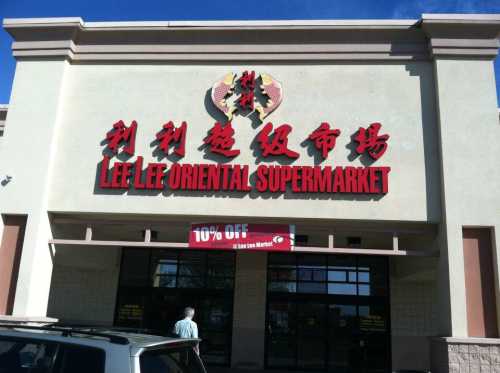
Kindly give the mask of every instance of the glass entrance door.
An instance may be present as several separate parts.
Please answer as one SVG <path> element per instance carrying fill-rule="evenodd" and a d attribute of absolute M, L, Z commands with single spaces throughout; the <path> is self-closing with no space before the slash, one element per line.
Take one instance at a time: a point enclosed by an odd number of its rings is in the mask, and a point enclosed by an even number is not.
<path fill-rule="evenodd" d="M 338 372 L 375 373 L 390 372 L 390 342 L 387 285 L 387 264 L 385 258 L 364 258 L 342 256 L 269 254 L 266 356 L 266 367 L 273 368 Z"/>
<path fill-rule="evenodd" d="M 327 341 L 326 314 L 327 310 L 326 305 L 322 302 L 316 302 L 298 301 L 297 306 L 297 366 L 307 369 L 320 369 L 325 367 L 325 358 Z"/>
<path fill-rule="evenodd" d="M 357 306 L 353 304 L 344 304 L 334 303 L 328 305 L 328 365 L 331 371 L 336 372 L 340 372 L 359 371 L 360 366 L 359 345 L 357 330 Z"/>
<path fill-rule="evenodd" d="M 234 253 L 229 252 L 169 250 L 124 249 L 123 255 L 115 321 L 116 326 L 150 329 L 159 332 L 167 333 L 171 332 L 176 321 L 183 317 L 183 309 L 187 306 L 194 307 L 196 311 L 195 320 L 198 324 L 199 334 L 203 341 L 199 347 L 205 363 L 217 365 L 229 365 L 230 360 L 232 333 L 232 320 L 235 260 Z"/>

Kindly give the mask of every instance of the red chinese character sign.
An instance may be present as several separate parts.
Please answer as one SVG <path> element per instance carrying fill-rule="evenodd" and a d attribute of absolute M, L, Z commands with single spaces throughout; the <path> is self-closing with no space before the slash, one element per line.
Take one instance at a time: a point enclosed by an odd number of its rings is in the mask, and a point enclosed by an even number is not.
<path fill-rule="evenodd" d="M 250 71 L 244 71 L 240 79 L 239 78 L 241 88 L 246 91 L 253 91 L 255 88 L 255 73 L 254 71 L 248 72 Z"/>
<path fill-rule="evenodd" d="M 288 136 L 292 130 L 292 126 L 285 124 L 275 128 L 273 133 L 273 126 L 271 122 L 268 122 L 258 135 L 256 140 L 259 142 L 263 157 L 274 156 L 279 156 L 283 155 L 290 158 L 298 158 L 299 156 L 298 152 L 293 151 L 288 148 Z"/>
<path fill-rule="evenodd" d="M 195 249 L 219 249 L 254 251 L 291 251 L 294 245 L 294 226 L 271 224 L 267 225 L 261 224 L 221 224 L 212 223 L 208 224 L 192 224 L 189 236 L 189 247 Z"/>
<path fill-rule="evenodd" d="M 378 134 L 382 126 L 380 123 L 376 122 L 369 125 L 368 129 L 362 128 L 364 127 L 359 128 L 358 132 L 354 139 L 359 144 L 356 149 L 357 154 L 362 154 L 366 152 L 375 160 L 379 159 L 383 155 L 387 149 L 387 140 L 389 139 L 389 135 L 385 134 L 379 136 Z"/>
<path fill-rule="evenodd" d="M 167 122 L 169 123 L 164 124 L 162 130 L 156 134 L 156 138 L 159 142 L 159 148 L 163 151 L 165 155 L 169 155 L 169 149 L 171 145 L 175 145 L 174 153 L 183 158 L 185 154 L 185 146 L 187 126 L 187 122 L 183 122 L 177 129 L 172 121 Z"/>
<path fill-rule="evenodd" d="M 209 135 L 204 139 L 204 143 L 210 146 L 210 151 L 227 157 L 234 157 L 240 154 L 240 150 L 232 149 L 235 142 L 234 137 L 234 130 L 230 121 L 223 126 L 220 122 L 216 122 L 213 128 L 209 131 Z"/>
<path fill-rule="evenodd" d="M 251 111 L 257 113 L 261 122 L 282 103 L 283 95 L 282 85 L 270 75 L 247 70 L 239 76 L 230 72 L 212 87 L 211 96 L 213 104 L 223 113 L 227 120 L 214 122 L 204 138 L 198 137 L 192 141 L 202 143 L 208 153 L 217 155 L 215 163 L 145 162 L 142 154 L 127 162 L 110 161 L 115 155 L 124 154 L 129 157 L 135 155 L 135 147 L 138 124 L 134 119 L 128 126 L 124 120 L 117 120 L 106 135 L 107 149 L 98 170 L 98 185 L 100 189 L 196 191 L 211 192 L 311 193 L 387 194 L 390 166 L 344 166 L 328 164 L 329 155 L 333 152 L 337 161 L 346 147 L 336 147 L 338 139 L 350 138 L 328 121 L 321 122 L 319 126 L 309 123 L 296 123 L 295 128 L 287 123 L 273 125 L 272 122 L 257 124 L 257 128 L 251 127 L 257 133 L 253 141 L 248 136 L 248 129 L 241 132 L 247 135 L 238 140 L 239 147 L 235 146 L 240 127 L 233 125 L 234 114 L 248 115 Z M 176 123 L 167 119 L 150 136 L 156 136 L 154 142 L 161 154 L 168 156 L 174 154 L 180 158 L 190 156 L 186 143 L 188 136 L 188 120 Z M 379 122 L 374 122 L 365 127 L 361 127 L 351 136 L 355 154 L 366 154 L 376 162 L 387 152 L 389 136 Z M 283 165 L 269 164 L 281 157 L 278 161 L 296 162 L 301 157 L 292 144 L 309 142 L 311 150 L 322 157 L 314 160 L 314 165 Z M 232 163 L 240 154 L 240 149 L 246 142 L 249 148 L 256 147 L 262 158 L 256 164 L 262 161 L 268 164 L 261 164 L 252 169 L 250 165 Z M 198 131 L 190 136 L 200 136 Z M 308 131 L 303 125 L 313 129 Z"/>
<path fill-rule="evenodd" d="M 135 141 L 137 129 L 137 122 L 134 120 L 128 128 L 123 121 L 124 120 L 120 120 L 114 124 L 111 131 L 106 134 L 106 139 L 108 142 L 108 148 L 113 154 L 117 154 L 120 147 L 123 147 L 123 152 L 131 156 L 135 154 Z"/>
<path fill-rule="evenodd" d="M 341 133 L 339 129 L 331 129 L 329 123 L 323 122 L 318 128 L 309 135 L 308 139 L 314 142 L 314 146 L 321 152 L 323 159 L 327 158 L 330 151 L 333 150 L 336 144 L 336 139 Z"/>

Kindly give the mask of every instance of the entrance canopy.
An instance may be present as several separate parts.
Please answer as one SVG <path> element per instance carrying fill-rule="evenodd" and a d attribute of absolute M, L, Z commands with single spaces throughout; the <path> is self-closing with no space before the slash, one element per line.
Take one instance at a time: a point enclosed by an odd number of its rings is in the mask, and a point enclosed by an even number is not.
<path fill-rule="evenodd" d="M 273 224 L 289 224 L 293 226 L 294 242 L 291 251 L 298 252 L 369 255 L 414 256 L 438 256 L 439 252 L 433 248 L 438 229 L 434 224 L 395 222 L 380 222 L 303 220 L 298 222 L 285 219 L 271 219 L 249 218 L 236 221 L 230 217 L 219 217 L 211 219 L 196 217 L 162 217 L 79 215 L 55 214 L 51 216 L 53 236 L 48 243 L 52 245 L 78 245 L 157 248 L 190 249 L 188 238 L 193 223 L 229 223 L 269 225 L 271 230 Z"/>

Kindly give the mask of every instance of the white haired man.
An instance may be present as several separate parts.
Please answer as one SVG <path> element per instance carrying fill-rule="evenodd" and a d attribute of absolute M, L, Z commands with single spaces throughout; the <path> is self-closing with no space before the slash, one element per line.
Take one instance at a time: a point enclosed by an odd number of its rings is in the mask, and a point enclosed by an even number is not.
<path fill-rule="evenodd" d="M 177 321 L 174 327 L 174 333 L 181 338 L 191 338 L 198 339 L 198 329 L 197 324 L 193 320 L 195 313 L 195 309 L 191 307 L 186 307 L 184 310 L 184 319 Z M 199 355 L 199 347 L 197 344 L 195 350 Z"/>

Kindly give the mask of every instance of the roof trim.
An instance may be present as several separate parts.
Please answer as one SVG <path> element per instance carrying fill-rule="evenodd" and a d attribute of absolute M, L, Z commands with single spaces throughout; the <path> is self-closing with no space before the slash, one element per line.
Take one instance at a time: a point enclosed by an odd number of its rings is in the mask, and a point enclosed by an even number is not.
<path fill-rule="evenodd" d="M 432 20 L 460 22 L 479 22 L 483 23 L 488 21 L 499 22 L 500 20 L 500 14 L 490 13 L 478 13 L 474 14 L 464 13 L 423 13 L 421 19 L 425 21 L 426 20 Z"/>
<path fill-rule="evenodd" d="M 151 21 L 114 21 L 84 22 L 82 18 L 78 17 L 56 17 L 52 18 L 7 18 L 2 21 L 5 28 L 13 26 L 22 26 L 26 27 L 43 25 L 48 26 L 56 26 L 68 24 L 77 24 L 86 29 L 119 28 L 172 28 L 193 27 L 204 28 L 221 27 L 225 28 L 266 27 L 274 27 L 281 28 L 307 26 L 318 27 L 374 27 L 381 28 L 399 26 L 406 27 L 410 27 L 416 24 L 418 20 L 326 20 L 228 20 L 195 20 Z"/>
<path fill-rule="evenodd" d="M 63 58 L 73 61 L 182 61 L 186 62 L 203 61 L 284 61 L 379 60 L 420 60 L 443 56 L 467 58 L 494 58 L 498 52 L 498 37 L 500 33 L 500 14 L 423 14 L 420 20 L 227 20 L 198 21 L 194 20 L 179 21 L 85 22 L 80 18 L 36 18 L 4 19 L 3 26 L 14 37 L 13 54 L 18 59 Z"/>

